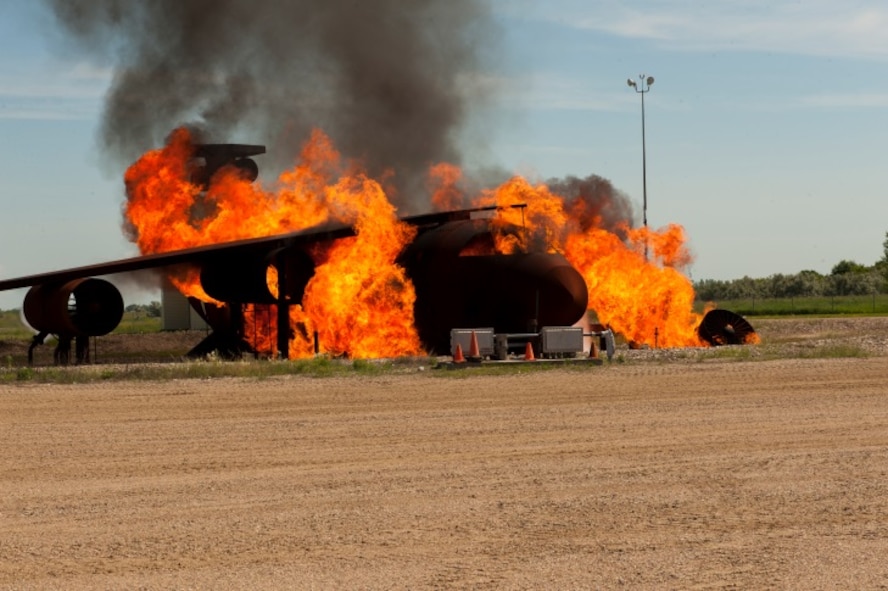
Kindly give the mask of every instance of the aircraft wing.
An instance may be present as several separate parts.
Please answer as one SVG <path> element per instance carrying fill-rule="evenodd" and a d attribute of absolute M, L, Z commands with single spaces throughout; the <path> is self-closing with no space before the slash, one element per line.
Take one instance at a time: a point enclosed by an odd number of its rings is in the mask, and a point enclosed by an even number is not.
<path fill-rule="evenodd" d="M 109 275 L 190 263 L 195 264 L 208 259 L 258 249 L 268 250 L 316 242 L 321 242 L 354 235 L 353 227 L 343 224 L 330 223 L 300 231 L 264 237 L 246 239 L 140 256 L 92 265 L 71 268 L 8 279 L 0 279 L 0 291 L 22 288 L 36 285 L 62 283 L 78 278 Z M 420 228 L 435 226 L 451 221 L 469 219 L 472 213 L 495 210 L 495 206 L 459 210 L 402 217 L 403 221 Z"/>
<path fill-rule="evenodd" d="M 197 263 L 208 258 L 258 248 L 270 248 L 290 246 L 302 243 L 323 241 L 353 235 L 353 230 L 350 226 L 330 225 L 307 230 L 265 237 L 220 243 L 123 259 L 92 265 L 71 268 L 10 279 L 0 279 L 0 291 L 14 289 L 48 283 L 59 283 L 83 277 L 107 275 L 171 266 L 186 263 Z"/>

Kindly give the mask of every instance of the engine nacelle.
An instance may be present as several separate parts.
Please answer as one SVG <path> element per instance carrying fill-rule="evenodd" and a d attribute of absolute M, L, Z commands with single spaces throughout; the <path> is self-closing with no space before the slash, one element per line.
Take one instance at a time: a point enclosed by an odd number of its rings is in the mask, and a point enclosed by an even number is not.
<path fill-rule="evenodd" d="M 122 319 L 124 308 L 123 299 L 115 286 L 105 280 L 93 278 L 80 278 L 61 284 L 47 284 L 34 286 L 27 292 L 23 307 L 26 320 L 35 329 L 42 332 L 71 337 L 86 336 L 102 336 L 114 330 Z"/>
<path fill-rule="evenodd" d="M 759 337 L 750 323 L 743 317 L 733 312 L 722 309 L 713 309 L 704 316 L 697 331 L 700 338 L 712 346 L 747 344 L 754 344 L 759 342 Z"/>
<path fill-rule="evenodd" d="M 297 304 L 301 300 L 305 286 L 314 274 L 314 263 L 309 255 L 302 250 L 291 248 L 286 248 L 270 252 L 250 252 L 224 256 L 202 263 L 200 278 L 203 289 L 210 296 L 220 301 L 238 303 L 269 304 L 277 302 L 276 292 L 278 288 L 278 280 L 270 280 L 269 268 L 273 268 L 277 273 L 284 272 L 285 295 Z"/>

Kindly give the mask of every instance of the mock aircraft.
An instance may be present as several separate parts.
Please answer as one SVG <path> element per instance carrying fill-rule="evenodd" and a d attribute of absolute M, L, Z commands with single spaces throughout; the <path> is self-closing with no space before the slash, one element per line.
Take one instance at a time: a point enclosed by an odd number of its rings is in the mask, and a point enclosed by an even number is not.
<path fill-rule="evenodd" d="M 288 357 L 288 341 L 293 331 L 288 308 L 300 302 L 316 268 L 311 253 L 314 246 L 356 234 L 353 226 L 330 223 L 300 231 L 183 249 L 0 280 L 0 291 L 29 287 L 22 307 L 27 321 L 37 332 L 31 350 L 49 334 L 57 335 L 56 362 L 67 363 L 71 342 L 76 342 L 78 363 L 88 359 L 88 338 L 108 334 L 118 326 L 125 307 L 119 290 L 109 281 L 100 277 L 151 269 L 163 269 L 186 265 L 199 269 L 202 290 L 223 305 L 208 305 L 191 298 L 191 303 L 212 329 L 212 333 L 191 351 L 196 355 L 215 350 L 229 356 L 250 350 L 244 339 L 243 304 L 275 304 L 277 321 L 276 342 L 279 356 Z M 416 236 L 397 258 L 415 288 L 414 323 L 423 346 L 431 353 L 449 353 L 450 329 L 462 327 L 492 327 L 497 332 L 529 332 L 544 326 L 572 326 L 587 312 L 588 291 L 583 277 L 562 255 L 548 253 L 492 254 L 493 228 L 489 216 L 494 207 L 482 207 L 403 217 L 399 219 L 416 228 Z M 265 147 L 239 144 L 198 145 L 198 153 L 206 164 L 191 177 L 202 183 L 222 166 L 234 165 L 253 181 L 259 169 L 249 156 L 262 153 Z M 277 286 L 268 286 L 268 266 L 276 269 Z"/>

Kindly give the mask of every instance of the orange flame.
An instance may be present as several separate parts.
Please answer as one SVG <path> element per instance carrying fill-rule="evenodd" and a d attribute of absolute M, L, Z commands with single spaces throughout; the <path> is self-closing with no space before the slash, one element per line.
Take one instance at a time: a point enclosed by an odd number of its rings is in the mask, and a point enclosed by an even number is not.
<path fill-rule="evenodd" d="M 674 224 L 662 230 L 620 228 L 626 239 L 600 227 L 600 218 L 589 216 L 583 201 L 578 199 L 570 203 L 564 198 L 551 192 L 546 185 L 533 186 L 523 178 L 515 177 L 482 197 L 480 204 L 493 203 L 502 208 L 524 203 L 526 208 L 499 209 L 494 224 L 501 229 L 516 225 L 525 229 L 522 234 L 501 232 L 496 236 L 497 249 L 504 253 L 533 250 L 562 253 L 585 278 L 589 294 L 589 308 L 595 312 L 599 322 L 609 326 L 635 344 L 659 347 L 704 346 L 696 331 L 703 317 L 693 312 L 694 294 L 692 283 L 678 270 L 691 262 L 682 227 Z M 648 252 L 647 261 L 644 254 L 646 244 Z"/>
<path fill-rule="evenodd" d="M 429 171 L 428 185 L 432 195 L 431 199 L 433 207 L 437 210 L 441 211 L 454 210 L 464 207 L 464 193 L 457 185 L 462 178 L 462 171 L 459 167 L 449 163 L 443 162 L 432 166 Z"/>
<path fill-rule="evenodd" d="M 420 347 L 412 316 L 415 293 L 403 270 L 393 262 L 402 249 L 413 237 L 414 229 L 400 221 L 378 183 L 353 170 L 347 170 L 328 137 L 319 131 L 314 131 L 293 168 L 280 175 L 275 193 L 241 178 L 235 170 L 223 168 L 213 177 L 206 191 L 189 181 L 193 147 L 188 130 L 176 129 L 164 148 L 148 152 L 128 169 L 125 176 L 128 198 L 125 213 L 133 238 L 143 254 L 161 252 L 235 240 L 303 230 L 332 219 L 355 226 L 356 237 L 336 241 L 325 251 L 314 252 L 318 269 L 306 288 L 302 306 L 291 305 L 290 357 L 302 357 L 313 354 L 314 327 L 325 327 L 319 334 L 324 353 L 356 357 L 376 357 L 419 354 Z M 274 306 L 245 306 L 245 336 L 257 351 L 274 352 L 273 338 L 265 318 L 277 318 Z M 197 271 L 187 268 L 171 278 L 180 292 L 206 301 L 213 301 L 201 289 Z"/>
<path fill-rule="evenodd" d="M 418 354 L 421 349 L 412 315 L 415 292 L 411 281 L 394 260 L 415 235 L 415 229 L 399 220 L 381 185 L 350 165 L 345 165 L 327 136 L 314 130 L 292 169 L 280 174 L 274 191 L 242 179 L 234 169 L 221 169 L 205 189 L 190 182 L 194 148 L 188 130 L 175 129 L 165 147 L 148 152 L 128 169 L 125 176 L 128 198 L 125 214 L 132 238 L 145 254 L 302 230 L 333 219 L 354 226 L 357 235 L 317 247 L 311 254 L 317 269 L 306 287 L 301 305 L 290 305 L 289 356 L 295 358 L 313 355 L 316 337 L 324 353 L 357 357 L 383 357 Z M 547 188 L 517 176 L 476 198 L 476 206 L 495 205 L 499 208 L 491 221 L 497 253 L 534 252 L 562 253 L 586 279 L 590 306 L 600 321 L 638 345 L 670 347 L 703 345 L 695 332 L 703 316 L 693 313 L 693 285 L 679 270 L 691 262 L 682 227 L 673 224 L 662 230 L 619 228 L 613 232 L 602 228 L 601 219 L 582 199 L 568 200 Z M 430 169 L 429 187 L 438 210 L 463 206 L 462 173 L 458 167 L 444 163 Z M 276 347 L 274 332 L 277 314 L 274 306 L 251 305 L 244 308 L 246 337 L 256 350 L 272 354 Z M 196 270 L 187 268 L 179 269 L 172 280 L 183 293 L 211 302 L 200 286 Z M 275 289 L 277 281 L 269 277 L 269 285 Z"/>
<path fill-rule="evenodd" d="M 683 231 L 680 226 L 673 225 L 663 231 L 643 230 L 627 230 L 628 244 L 615 234 L 601 229 L 592 229 L 583 234 L 575 233 L 568 236 L 564 254 L 585 278 L 589 293 L 589 307 L 595 311 L 600 323 L 607 325 L 633 343 L 659 347 L 703 346 L 696 331 L 703 317 L 693 312 L 694 292 L 690 281 L 669 263 L 690 259 L 685 249 L 676 245 L 683 242 Z M 645 260 L 643 252 L 646 239 L 649 241 L 649 259 Z"/>
<path fill-rule="evenodd" d="M 559 252 L 563 251 L 562 238 L 562 230 L 567 222 L 563 199 L 551 193 L 546 185 L 533 186 L 522 177 L 514 177 L 493 191 L 486 191 L 481 197 L 480 204 L 485 205 L 493 204 L 500 208 L 493 222 L 497 250 L 503 254 L 511 254 L 517 252 Z M 526 232 L 516 235 L 503 231 L 509 226 L 525 227 Z"/>
<path fill-rule="evenodd" d="M 327 261 L 317 266 L 315 274 L 307 286 L 303 300 L 305 311 L 319 331 L 320 341 L 332 354 L 363 358 L 413 355 L 420 352 L 419 340 L 413 321 L 414 288 L 403 269 L 394 263 L 399 253 L 414 237 L 415 229 L 397 218 L 395 209 L 388 201 L 384 192 L 378 183 L 362 175 L 342 179 L 326 192 L 332 208 L 355 211 L 355 237 L 336 241 L 327 254 Z"/>

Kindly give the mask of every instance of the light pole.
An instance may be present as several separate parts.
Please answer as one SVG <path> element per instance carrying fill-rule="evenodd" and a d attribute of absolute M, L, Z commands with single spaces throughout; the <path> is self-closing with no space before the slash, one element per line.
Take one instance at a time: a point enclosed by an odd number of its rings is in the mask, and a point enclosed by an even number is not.
<path fill-rule="evenodd" d="M 641 73 L 638 77 L 640 82 L 637 82 L 630 77 L 627 81 L 627 85 L 635 89 L 636 93 L 641 94 L 641 111 L 642 133 L 643 171 L 643 225 L 647 230 L 647 204 L 646 181 L 646 157 L 645 134 L 645 124 L 644 95 L 650 91 L 650 87 L 654 82 L 654 78 Z M 645 243 L 645 260 L 648 261 L 648 245 L 646 238 Z"/>

